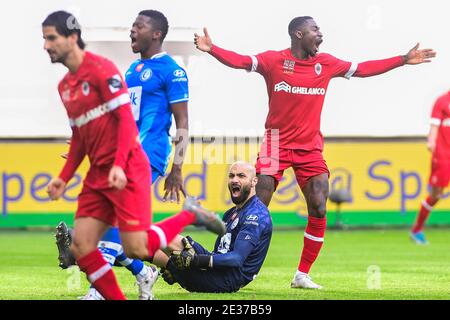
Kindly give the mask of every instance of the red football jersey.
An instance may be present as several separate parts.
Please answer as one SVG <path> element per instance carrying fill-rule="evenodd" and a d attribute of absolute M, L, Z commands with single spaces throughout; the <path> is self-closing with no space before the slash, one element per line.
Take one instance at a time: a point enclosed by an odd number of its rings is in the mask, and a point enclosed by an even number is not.
<path fill-rule="evenodd" d="M 334 77 L 343 77 L 350 78 L 356 70 L 357 65 L 352 63 L 340 60 L 329 54 L 321 53 L 307 60 L 300 60 L 293 56 L 289 48 L 282 51 L 268 51 L 252 57 L 253 63 L 252 70 L 257 72 L 264 76 L 266 82 L 269 99 L 269 111 L 265 125 L 266 131 L 265 141 L 278 141 L 280 148 L 311 150 L 323 150 L 323 137 L 320 130 L 321 114 L 329 82 Z M 278 130 L 279 138 L 274 137 L 274 130 Z"/>
<path fill-rule="evenodd" d="M 108 169 L 114 164 L 125 168 L 130 149 L 138 144 L 137 140 L 138 132 L 132 116 L 129 96 L 126 84 L 120 73 L 112 62 L 105 58 L 86 51 L 85 56 L 78 70 L 74 73 L 68 72 L 59 84 L 58 90 L 68 115 L 73 132 L 72 140 L 67 163 L 60 176 L 65 181 L 70 179 L 84 156 L 88 155 L 92 167 Z"/>
<path fill-rule="evenodd" d="M 437 98 L 432 111 L 430 123 L 439 127 L 436 143 L 436 146 L 433 157 L 440 159 L 438 160 L 450 161 L 450 91 Z"/>

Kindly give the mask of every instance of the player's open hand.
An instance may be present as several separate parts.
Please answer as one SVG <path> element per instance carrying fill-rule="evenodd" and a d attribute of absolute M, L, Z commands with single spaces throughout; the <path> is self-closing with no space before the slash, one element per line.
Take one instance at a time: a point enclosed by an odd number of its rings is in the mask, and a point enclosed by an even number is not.
<path fill-rule="evenodd" d="M 174 166 L 171 171 L 167 177 L 165 181 L 164 187 L 165 193 L 163 199 L 164 202 L 169 198 L 171 202 L 175 202 L 180 203 L 180 191 L 186 198 L 186 194 L 183 185 L 183 180 L 181 170 L 181 168 Z"/>
<path fill-rule="evenodd" d="M 196 46 L 196 48 L 204 52 L 210 52 L 212 47 L 212 41 L 210 37 L 206 28 L 205 26 L 203 29 L 204 34 L 205 35 L 201 36 L 196 33 L 194 33 L 194 43 Z"/>
<path fill-rule="evenodd" d="M 110 171 L 108 179 L 109 185 L 109 187 L 114 188 L 119 190 L 123 190 L 125 187 L 127 183 L 127 179 L 125 174 L 122 168 L 118 166 L 113 166 Z"/>
<path fill-rule="evenodd" d="M 419 43 L 417 43 L 417 45 L 410 50 L 404 57 L 405 61 L 405 64 L 410 64 L 412 65 L 431 62 L 431 58 L 433 58 L 436 56 L 436 52 L 431 49 L 423 49 L 419 50 Z"/>
<path fill-rule="evenodd" d="M 52 179 L 49 183 L 47 187 L 47 192 L 51 200 L 56 200 L 60 198 L 63 193 L 64 193 L 66 184 L 61 178 L 57 177 L 57 178 Z"/>

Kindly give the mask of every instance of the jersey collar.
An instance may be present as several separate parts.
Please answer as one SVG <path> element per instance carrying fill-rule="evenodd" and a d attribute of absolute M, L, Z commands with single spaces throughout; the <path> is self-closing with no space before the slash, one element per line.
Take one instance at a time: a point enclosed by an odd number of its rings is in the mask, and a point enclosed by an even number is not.
<path fill-rule="evenodd" d="M 254 195 L 248 199 L 244 205 L 245 206 L 243 206 L 240 208 L 235 207 L 237 212 L 238 211 L 240 212 L 244 210 L 250 203 L 254 201 L 254 199 L 258 196 Z"/>
<path fill-rule="evenodd" d="M 140 61 L 146 61 L 160 58 L 168 54 L 166 53 L 168 52 L 164 51 L 159 53 L 158 53 L 147 59 L 140 59 Z"/>

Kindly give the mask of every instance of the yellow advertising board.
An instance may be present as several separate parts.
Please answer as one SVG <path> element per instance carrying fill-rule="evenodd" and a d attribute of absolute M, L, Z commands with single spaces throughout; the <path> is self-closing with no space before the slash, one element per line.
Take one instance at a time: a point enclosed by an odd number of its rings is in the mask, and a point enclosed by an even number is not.
<path fill-rule="evenodd" d="M 424 142 L 335 142 L 326 144 L 324 155 L 331 173 L 329 185 L 333 188 L 347 188 L 351 193 L 352 201 L 343 205 L 346 213 L 359 213 L 361 217 L 376 213 L 388 212 L 400 216 L 415 212 L 426 195 L 430 161 L 430 155 Z M 0 226 L 9 226 L 7 217 L 16 217 L 20 215 L 59 214 L 69 214 L 75 212 L 77 195 L 81 189 L 82 179 L 88 167 L 87 160 L 83 163 L 76 175 L 70 182 L 63 198 L 57 201 L 49 201 L 46 192 L 46 186 L 50 179 L 59 173 L 65 161 L 59 156 L 66 152 L 68 147 L 62 143 L 44 143 L 0 143 L 0 191 L 1 213 Z M 185 189 L 189 195 L 198 197 L 204 206 L 218 212 L 223 212 L 232 205 L 227 188 L 227 170 L 232 161 L 243 160 L 254 163 L 259 147 L 257 143 L 228 143 L 221 141 L 208 143 L 195 143 L 190 145 L 183 169 Z M 307 213 L 304 199 L 296 182 L 294 172 L 290 169 L 285 172 L 271 203 L 270 209 L 274 216 L 283 213 L 295 216 L 303 216 Z M 153 213 L 173 213 L 180 210 L 181 204 L 162 202 L 164 179 L 160 179 L 153 185 L 152 196 Z M 450 211 L 450 202 L 446 196 L 437 206 L 440 211 Z M 328 207 L 331 212 L 336 208 L 334 204 L 329 204 Z"/>

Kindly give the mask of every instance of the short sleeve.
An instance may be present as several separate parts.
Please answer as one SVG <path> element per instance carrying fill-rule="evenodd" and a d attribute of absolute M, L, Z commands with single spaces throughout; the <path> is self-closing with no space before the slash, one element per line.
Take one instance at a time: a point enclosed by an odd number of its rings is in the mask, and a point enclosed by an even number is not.
<path fill-rule="evenodd" d="M 115 65 L 109 60 L 104 59 L 99 67 L 100 70 L 97 75 L 98 86 L 102 102 L 108 106 L 111 111 L 123 105 L 126 105 L 130 103 L 130 99 L 126 84 L 120 73 Z"/>
<path fill-rule="evenodd" d="M 172 69 L 168 74 L 165 79 L 166 93 L 169 103 L 172 104 L 183 102 L 188 102 L 189 98 L 188 79 L 185 71 L 180 67 Z"/>

